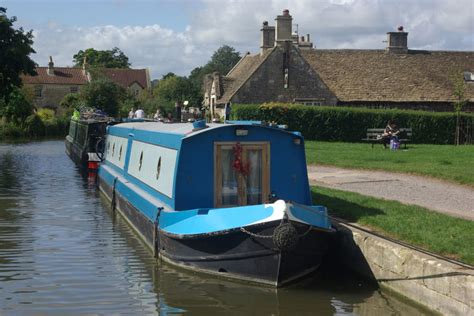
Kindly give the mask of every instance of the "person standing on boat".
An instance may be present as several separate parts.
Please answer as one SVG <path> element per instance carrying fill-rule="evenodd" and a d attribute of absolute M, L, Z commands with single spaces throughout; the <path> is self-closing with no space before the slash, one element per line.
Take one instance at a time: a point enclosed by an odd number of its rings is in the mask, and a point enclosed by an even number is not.
<path fill-rule="evenodd" d="M 230 119 L 231 107 L 231 103 L 229 102 L 225 104 L 225 119 L 226 121 Z"/>
<path fill-rule="evenodd" d="M 181 122 L 181 104 L 178 100 L 178 102 L 175 102 L 176 118 L 177 121 L 180 122 Z"/>
<path fill-rule="evenodd" d="M 161 118 L 161 113 L 159 109 L 157 109 L 155 114 L 154 115 L 153 119 L 156 121 L 159 121 Z"/>
<path fill-rule="evenodd" d="M 128 117 L 129 119 L 133 119 L 135 114 L 135 109 L 133 108 L 132 107 L 129 113 L 128 112 Z"/>
<path fill-rule="evenodd" d="M 139 107 L 135 113 L 134 118 L 139 119 L 144 119 L 145 117 L 145 113 L 141 107 Z"/>

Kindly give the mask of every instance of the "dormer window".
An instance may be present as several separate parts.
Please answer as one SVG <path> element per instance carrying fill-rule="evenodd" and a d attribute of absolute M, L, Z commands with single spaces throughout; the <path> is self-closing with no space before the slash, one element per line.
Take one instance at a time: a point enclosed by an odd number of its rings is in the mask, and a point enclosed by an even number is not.
<path fill-rule="evenodd" d="M 465 71 L 464 74 L 464 81 L 467 82 L 474 82 L 474 72 Z"/>

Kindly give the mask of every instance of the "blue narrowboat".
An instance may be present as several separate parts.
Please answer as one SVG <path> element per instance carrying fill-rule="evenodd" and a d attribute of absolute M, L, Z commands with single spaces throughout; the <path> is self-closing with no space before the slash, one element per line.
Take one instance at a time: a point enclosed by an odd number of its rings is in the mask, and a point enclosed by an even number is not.
<path fill-rule="evenodd" d="M 328 247 L 328 241 L 334 231 L 324 206 L 312 206 L 312 202 L 307 173 L 303 138 L 299 132 L 291 132 L 277 126 L 264 125 L 259 122 L 231 122 L 227 124 L 206 124 L 202 121 L 191 123 L 133 122 L 108 126 L 105 147 L 105 159 L 99 169 L 99 189 L 111 201 L 112 209 L 117 210 L 127 219 L 153 251 L 156 256 L 169 263 L 192 270 L 253 282 L 279 286 L 301 277 L 317 269 Z"/>

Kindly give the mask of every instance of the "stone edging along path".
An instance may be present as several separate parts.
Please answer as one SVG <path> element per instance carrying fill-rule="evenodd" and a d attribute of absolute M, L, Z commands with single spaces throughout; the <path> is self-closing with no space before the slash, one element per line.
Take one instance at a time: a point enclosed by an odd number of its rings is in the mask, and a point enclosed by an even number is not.
<path fill-rule="evenodd" d="M 405 204 L 409 204 L 421 206 L 431 210 L 453 216 L 471 220 L 474 220 L 474 189 L 467 186 L 459 185 L 445 181 L 432 178 L 407 174 L 378 171 L 354 169 L 344 169 L 335 167 L 308 165 L 308 175 L 310 183 L 330 188 L 360 193 L 360 194 L 390 200 L 395 200 Z"/>
<path fill-rule="evenodd" d="M 471 266 L 458 263 L 428 253 L 374 234 L 364 228 L 342 222 L 334 221 L 337 228 L 337 241 L 336 254 L 340 261 L 349 269 L 369 279 L 375 280 L 378 284 L 391 290 L 430 309 L 446 315 L 474 315 L 474 270 Z"/>

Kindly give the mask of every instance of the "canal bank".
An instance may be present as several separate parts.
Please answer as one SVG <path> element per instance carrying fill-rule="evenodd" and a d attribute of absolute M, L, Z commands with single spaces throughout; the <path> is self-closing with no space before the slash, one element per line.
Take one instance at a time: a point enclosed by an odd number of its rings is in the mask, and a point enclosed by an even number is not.
<path fill-rule="evenodd" d="M 473 267 L 447 259 L 386 238 L 376 234 L 364 228 L 348 223 L 333 219 L 338 232 L 336 236 L 334 251 L 333 255 L 348 269 L 370 280 L 374 280 L 381 286 L 418 303 L 432 310 L 443 314 L 454 315 L 474 315 L 474 272 Z"/>

